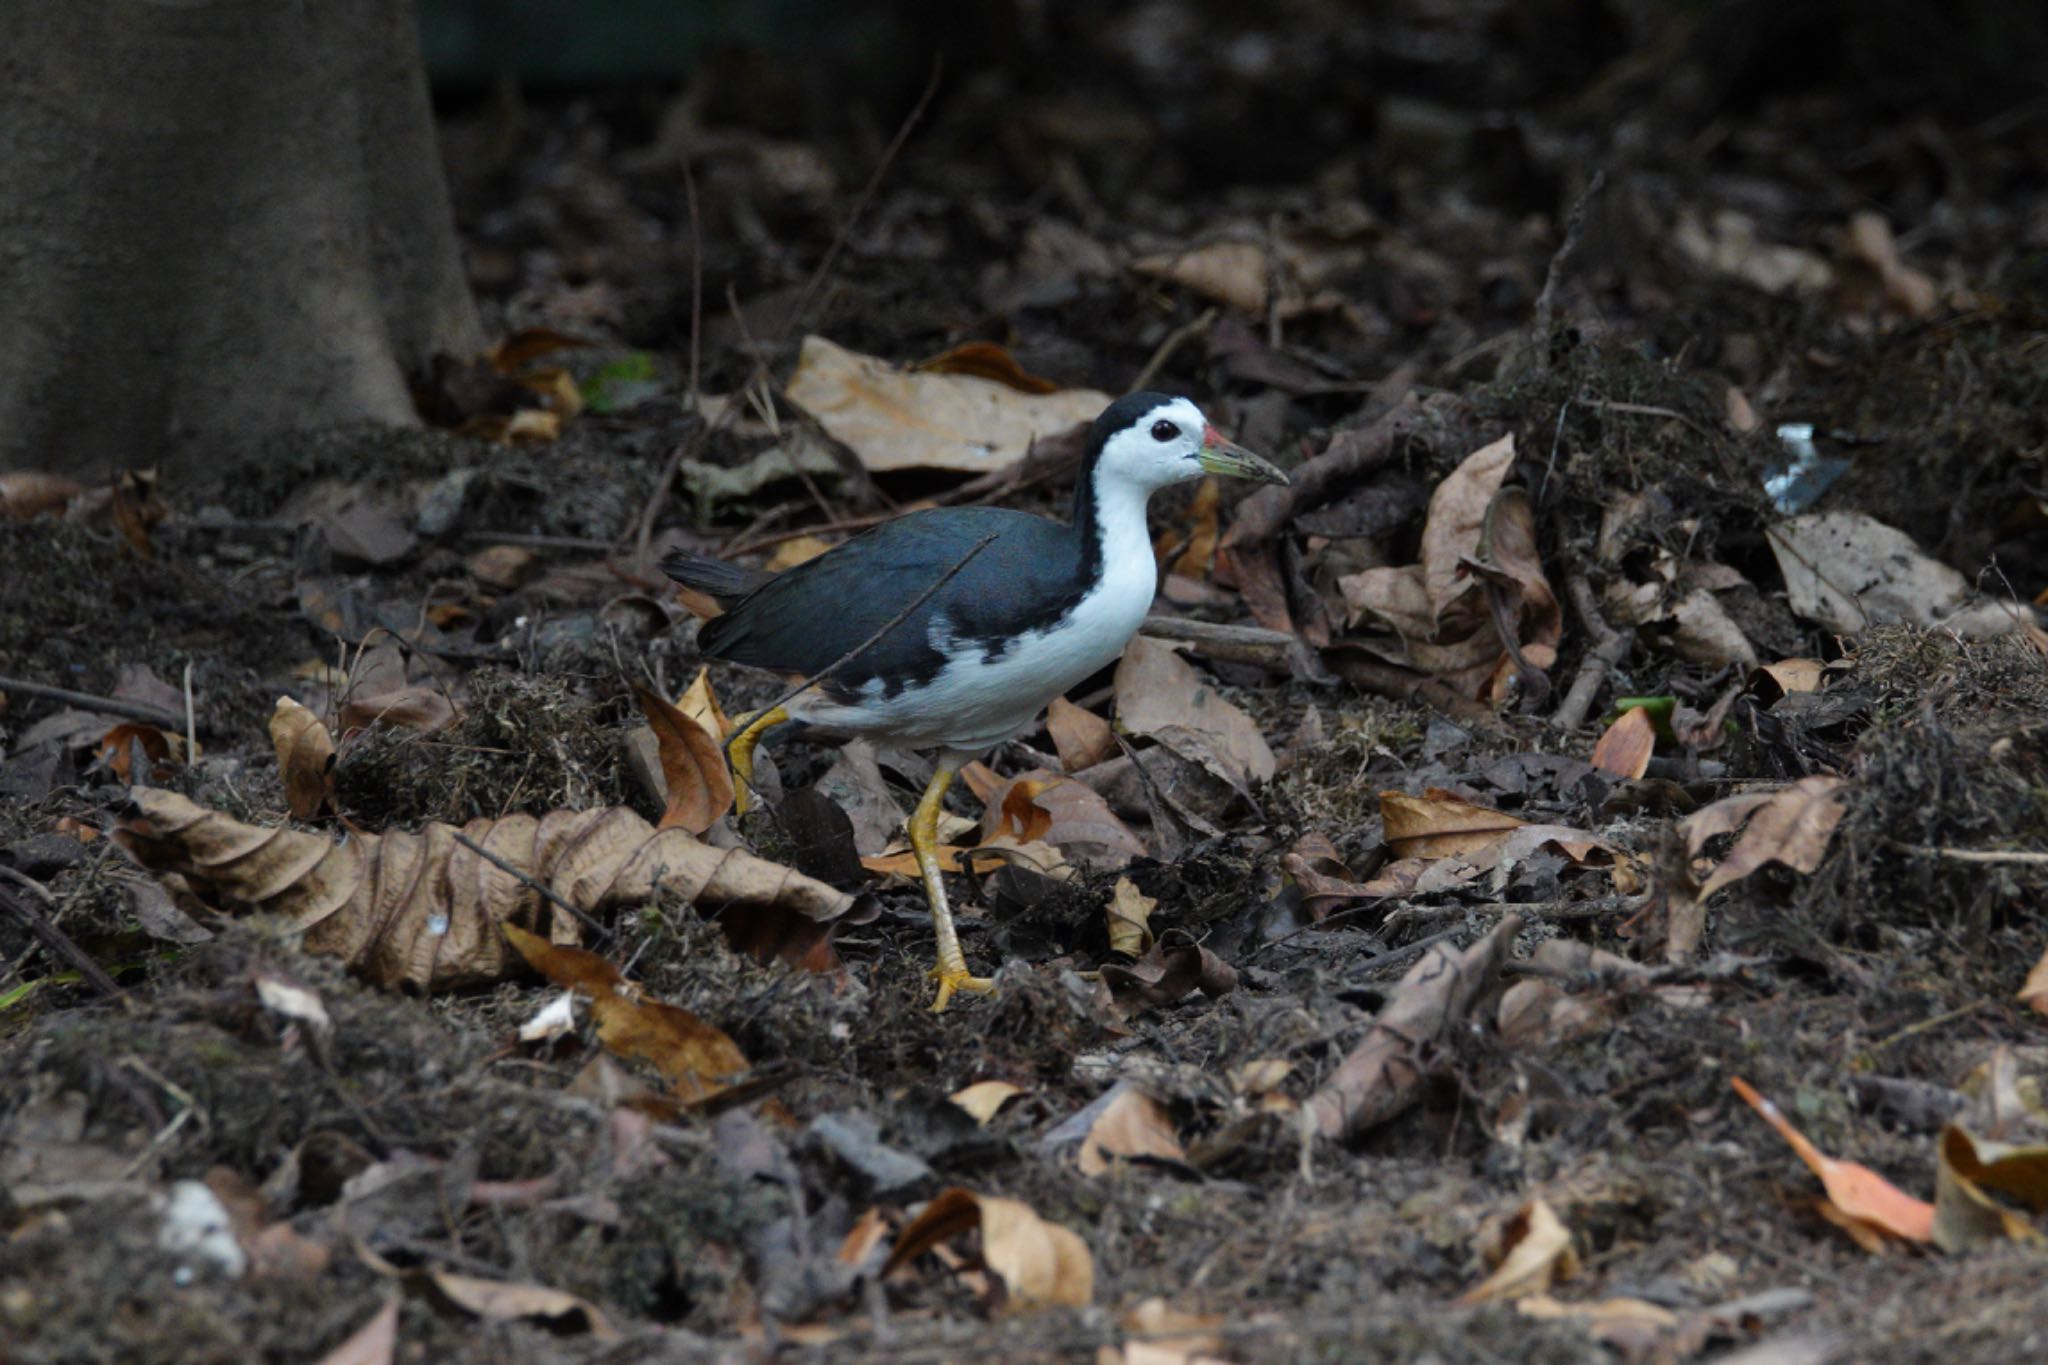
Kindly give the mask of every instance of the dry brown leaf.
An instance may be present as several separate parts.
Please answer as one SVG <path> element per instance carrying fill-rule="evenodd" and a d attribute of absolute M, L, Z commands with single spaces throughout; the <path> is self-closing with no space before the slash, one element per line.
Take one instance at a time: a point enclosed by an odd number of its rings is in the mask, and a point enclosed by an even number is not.
<path fill-rule="evenodd" d="M 440 689 L 408 681 L 406 656 L 396 643 L 387 641 L 363 650 L 351 668 L 348 688 L 338 709 L 337 722 L 341 734 L 376 726 L 406 728 L 431 733 L 452 726 L 460 717 L 452 700 Z"/>
<path fill-rule="evenodd" d="M 1251 316 L 1262 316 L 1266 311 L 1272 287 L 1272 264 L 1265 249 L 1256 243 L 1239 241 L 1217 241 L 1170 253 L 1160 253 L 1139 258 L 1131 266 L 1139 274 L 1171 282 Z"/>
<path fill-rule="evenodd" d="M 1811 293 L 1827 289 L 1836 276 L 1827 261 L 1811 250 L 1764 241 L 1759 237 L 1754 219 L 1733 209 L 1718 210 L 1708 223 L 1690 208 L 1681 212 L 1669 238 L 1682 254 L 1704 268 L 1735 277 L 1769 294 Z"/>
<path fill-rule="evenodd" d="M 1938 1148 L 1937 1180 L 1932 1239 L 1944 1252 L 1955 1253 L 1992 1241 L 2041 1241 L 2041 1235 L 2025 1217 L 1991 1199 L 1987 1187 L 2018 1198 L 2037 1211 L 2048 1208 L 2048 1144 L 2022 1148 L 1977 1138 L 1958 1123 L 1945 1126 Z"/>
<path fill-rule="evenodd" d="M 1884 216 L 1867 209 L 1852 216 L 1845 236 L 1842 254 L 1847 266 L 1862 266 L 1875 276 L 1885 305 L 1911 319 L 1923 319 L 1935 312 L 1940 302 L 1939 289 L 1927 274 L 1906 264 L 1899 255 L 1897 243 Z"/>
<path fill-rule="evenodd" d="M 321 1358 L 317 1365 L 391 1365 L 396 1351 L 400 1297 L 393 1295 L 387 1299 L 365 1324 L 334 1349 Z"/>
<path fill-rule="evenodd" d="M 1205 946 L 1184 944 L 1169 950 L 1156 940 L 1143 956 L 1131 964 L 1109 963 L 1101 967 L 1101 978 L 1119 1009 L 1126 1011 L 1175 1003 L 1196 989 L 1213 1000 L 1236 989 L 1237 971 Z"/>
<path fill-rule="evenodd" d="M 1819 659 L 1799 657 L 1780 660 L 1760 666 L 1752 676 L 1752 684 L 1757 681 L 1756 675 L 1767 676 L 1780 695 L 1820 690 L 1827 666 Z"/>
<path fill-rule="evenodd" d="M 608 960 L 580 948 L 555 943 L 507 923 L 500 930 L 525 961 L 554 984 L 588 995 L 601 1042 L 617 1056 L 652 1063 L 680 1099 L 693 1103 L 725 1089 L 750 1068 L 747 1059 L 725 1033 L 683 1008 L 649 999 Z"/>
<path fill-rule="evenodd" d="M 1304 835 L 1281 858 L 1281 870 L 1300 892 L 1303 906 L 1312 919 L 1319 921 L 1334 911 L 1356 900 L 1380 894 L 1358 882 L 1327 836 L 1312 831 Z"/>
<path fill-rule="evenodd" d="M 1455 1300 L 1460 1306 L 1513 1301 L 1547 1291 L 1553 1284 L 1576 1274 L 1579 1266 L 1569 1231 L 1547 1203 L 1538 1197 L 1523 1205 L 1509 1220 L 1502 1233 L 1502 1252 L 1491 1275 Z"/>
<path fill-rule="evenodd" d="M 1525 822 L 1509 815 L 1466 802 L 1436 788 L 1427 788 L 1421 797 L 1390 790 L 1379 793 L 1384 835 L 1390 849 L 1397 858 L 1437 858 L 1475 853 L 1498 844 Z"/>
<path fill-rule="evenodd" d="M 1784 578 L 1792 612 L 1842 634 L 1860 634 L 1874 625 L 1896 623 L 1952 631 L 1971 639 L 2025 631 L 2031 615 L 2018 607 L 1982 597 L 1962 573 L 1924 553 L 1909 535 L 1858 511 L 1838 511 L 1793 517 L 1770 525 L 1765 533 Z"/>
<path fill-rule="evenodd" d="M 1168 644 L 1142 635 L 1131 640 L 1115 673 L 1115 691 L 1118 722 L 1129 735 L 1152 737 L 1186 757 L 1203 764 L 1238 788 L 1269 782 L 1276 770 L 1276 758 L 1250 715 L 1226 699 Z"/>
<path fill-rule="evenodd" d="M 540 567 L 540 556 L 536 550 L 522 546 L 500 544 L 488 546 L 471 555 L 465 562 L 466 571 L 483 586 L 502 591 L 514 591 L 528 581 Z"/>
<path fill-rule="evenodd" d="M 2037 1013 L 2048 1015 L 2048 949 L 2044 949 L 2042 956 L 2033 966 L 2016 998 Z"/>
<path fill-rule="evenodd" d="M 816 335 L 804 340 L 795 374 L 786 389 L 786 398 L 812 415 L 833 438 L 848 446 L 871 472 L 925 467 L 988 474 L 1022 459 L 1032 442 L 1090 421 L 1110 402 L 1109 396 L 1094 390 L 1068 390 L 1046 395 L 1024 394 L 1002 383 L 970 375 L 903 372 L 878 359 L 850 351 Z"/>
<path fill-rule="evenodd" d="M 1153 940 L 1148 919 L 1158 903 L 1156 898 L 1144 896 L 1127 877 L 1119 877 L 1115 885 L 1112 898 L 1107 910 L 1108 934 L 1111 951 L 1133 958 L 1140 957 Z"/>
<path fill-rule="evenodd" d="M 980 836 L 983 846 L 1047 844 L 1061 851 L 1064 860 L 1091 871 L 1116 870 L 1146 852 L 1145 845 L 1097 792 L 1079 782 L 1046 769 L 1034 769 L 1001 783 L 987 795 Z"/>
<path fill-rule="evenodd" d="M 1521 917 L 1510 912 L 1484 938 L 1462 951 L 1439 942 L 1406 972 L 1376 1016 L 1373 1027 L 1308 1104 L 1316 1128 L 1326 1139 L 1353 1136 L 1403 1111 L 1419 1096 L 1424 1078 L 1423 1058 L 1431 1045 L 1461 1026 L 1483 988 L 1495 977 L 1522 926 Z"/>
<path fill-rule="evenodd" d="M 23 520 L 48 512 L 60 511 L 86 489 L 82 484 L 59 474 L 33 470 L 0 471 L 0 520 Z"/>
<path fill-rule="evenodd" d="M 1502 485 L 1515 457 L 1511 435 L 1472 452 L 1432 493 L 1418 564 L 1373 568 L 1338 579 L 1353 624 L 1369 630 L 1357 642 L 1384 659 L 1433 677 L 1467 697 L 1502 696 L 1519 670 L 1501 642 L 1502 629 L 1511 627 L 1524 662 L 1539 672 L 1551 668 L 1562 632 L 1562 613 L 1538 559 L 1533 509 L 1525 492 Z M 1520 679 L 1523 689 L 1536 696 L 1538 680 Z"/>
<path fill-rule="evenodd" d="M 1026 371 L 1006 349 L 993 342 L 979 340 L 965 342 L 913 366 L 912 370 L 928 373 L 977 376 L 1028 394 L 1050 394 L 1059 391 L 1058 383 Z"/>
<path fill-rule="evenodd" d="M 1689 854 L 1696 859 L 1710 838 L 1739 829 L 1743 830 L 1726 857 L 1700 885 L 1696 898 L 1700 900 L 1776 861 L 1804 874 L 1815 871 L 1825 856 L 1834 830 L 1845 813 L 1840 794 L 1845 782 L 1840 778 L 1817 774 L 1775 791 L 1732 796 L 1702 809 L 1682 822 Z"/>
<path fill-rule="evenodd" d="M 430 1268 L 416 1273 L 447 1302 L 480 1318 L 495 1320 L 536 1318 L 558 1328 L 580 1320 L 583 1328 L 593 1339 L 604 1341 L 616 1340 L 619 1334 L 599 1308 L 574 1294 L 537 1284 L 496 1281 Z"/>
<path fill-rule="evenodd" d="M 137 788 L 116 838 L 144 867 L 183 875 L 197 892 L 233 909 L 257 908 L 279 915 L 303 934 L 306 951 L 342 957 L 352 969 L 380 983 L 443 990 L 504 980 L 520 961 L 497 927 L 510 922 L 557 942 L 578 942 L 582 928 L 519 878 L 455 842 L 456 828 L 435 822 L 418 833 L 356 833 L 340 843 L 320 834 L 247 825 L 167 791 Z M 656 893 L 685 896 L 716 915 L 737 946 L 800 957 L 811 950 L 854 897 L 747 852 L 707 847 L 682 830 L 656 831 L 629 809 L 603 808 L 469 822 L 460 833 L 585 914 L 642 903 Z"/>
<path fill-rule="evenodd" d="M 106 731 L 96 746 L 96 760 L 119 781 L 124 783 L 161 781 L 169 776 L 173 749 L 182 747 L 181 741 L 154 726 L 126 721 Z M 135 771 L 138 758 L 145 762 L 145 771 Z"/>
<path fill-rule="evenodd" d="M 1048 708 L 1046 726 L 1065 772 L 1072 774 L 1093 766 L 1116 754 L 1118 748 L 1113 730 L 1106 720 L 1062 697 L 1055 697 Z"/>
<path fill-rule="evenodd" d="M 1187 1154 L 1179 1141 L 1170 1114 L 1163 1104 L 1136 1088 L 1124 1086 L 1096 1118 L 1079 1147 L 1076 1160 L 1082 1174 L 1092 1177 L 1106 1173 L 1113 1164 L 1111 1158 L 1153 1157 L 1184 1163 Z"/>
<path fill-rule="evenodd" d="M 1868 1167 L 1824 1156 L 1774 1105 L 1739 1077 L 1731 1077 L 1732 1088 L 1789 1144 L 1804 1163 L 1821 1179 L 1834 1211 L 1854 1223 L 1885 1236 L 1925 1243 L 1933 1237 L 1934 1206 L 1903 1192 Z"/>
<path fill-rule="evenodd" d="M 1226 1353 L 1222 1332 L 1227 1320 L 1223 1314 L 1193 1313 L 1172 1307 L 1165 1299 L 1156 1296 L 1143 1300 L 1123 1315 L 1122 1328 L 1144 1340 L 1125 1342 L 1122 1365 L 1198 1365 L 1205 1360 L 1222 1358 Z"/>
<path fill-rule="evenodd" d="M 1645 773 L 1655 747 L 1655 726 L 1646 708 L 1631 707 L 1607 729 L 1596 743 L 1591 759 L 1592 766 L 1626 779 L 1639 779 Z"/>
<path fill-rule="evenodd" d="M 290 696 L 280 696 L 268 725 L 278 761 L 288 809 L 295 819 L 314 820 L 333 798 L 335 747 L 331 736 L 319 718 Z"/>
<path fill-rule="evenodd" d="M 972 1116 L 979 1125 L 987 1125 L 1006 1102 L 1027 1092 L 1024 1088 L 1003 1080 L 988 1080 L 969 1085 L 949 1096 L 950 1101 Z"/>
<path fill-rule="evenodd" d="M 899 1235 L 881 1274 L 885 1278 L 923 1254 L 978 1226 L 982 1232 L 982 1262 L 1005 1284 L 1011 1307 L 1084 1306 L 1092 1302 L 1094 1267 L 1086 1242 L 1070 1230 L 1040 1219 L 1026 1204 L 1005 1198 L 979 1195 L 955 1186 L 937 1194 Z"/>
<path fill-rule="evenodd" d="M 656 829 L 682 828 L 692 834 L 702 834 L 734 807 L 734 780 L 719 739 L 677 707 L 637 684 L 633 691 L 656 738 L 666 795 L 666 807 Z"/>

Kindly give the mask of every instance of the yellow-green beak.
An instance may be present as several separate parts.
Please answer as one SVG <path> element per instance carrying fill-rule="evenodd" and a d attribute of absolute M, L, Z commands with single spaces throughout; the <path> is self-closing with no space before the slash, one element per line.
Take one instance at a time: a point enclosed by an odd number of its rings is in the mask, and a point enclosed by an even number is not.
<path fill-rule="evenodd" d="M 1206 472 L 1222 476 L 1250 479 L 1257 482 L 1284 485 L 1289 482 L 1287 475 L 1266 459 L 1228 440 L 1212 425 L 1205 427 L 1203 445 L 1197 457 L 1198 464 Z"/>

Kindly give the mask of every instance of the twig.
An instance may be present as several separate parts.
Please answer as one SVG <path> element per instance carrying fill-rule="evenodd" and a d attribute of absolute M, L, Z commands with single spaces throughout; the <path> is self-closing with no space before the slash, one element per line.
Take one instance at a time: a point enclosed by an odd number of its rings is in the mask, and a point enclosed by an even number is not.
<path fill-rule="evenodd" d="M 558 535 L 534 534 L 505 531 L 476 530 L 463 533 L 463 539 L 468 543 L 502 544 L 541 550 L 561 550 L 604 554 L 613 548 L 613 542 L 591 538 Z"/>
<path fill-rule="evenodd" d="M 1204 335 L 1213 327 L 1219 315 L 1218 309 L 1211 307 L 1194 320 L 1171 331 L 1161 342 L 1130 385 L 1133 391 L 1146 389 L 1182 346 L 1191 340 Z"/>
<path fill-rule="evenodd" d="M 1534 305 L 1531 329 L 1545 359 L 1542 363 L 1547 368 L 1548 340 L 1553 324 L 1555 297 L 1566 266 L 1579 247 L 1586 214 L 1590 201 L 1606 186 L 1605 168 L 1597 171 L 1574 203 L 1568 215 L 1563 239 L 1549 263 L 1544 284 Z"/>
<path fill-rule="evenodd" d="M 174 733 L 180 726 L 180 718 L 172 713 L 146 704 L 122 699 L 102 697 L 0 675 L 0 691 L 72 706 L 91 711 L 120 716 L 153 725 Z"/>
<path fill-rule="evenodd" d="M 1902 852 L 1952 861 L 1983 864 L 2014 864 L 2032 866 L 2048 866 L 2048 853 L 2011 850 L 1975 850 L 1916 844 L 1887 838 L 1887 846 Z"/>
<path fill-rule="evenodd" d="M 754 714 L 765 714 L 782 707 L 793 698 L 831 676 L 851 661 L 865 653 L 899 626 L 935 595 L 943 586 L 963 570 L 976 556 L 996 539 L 996 532 L 990 532 L 984 536 L 932 583 L 864 640 L 847 651 L 818 672 L 799 681 Z M 737 727 L 726 739 L 722 747 L 729 764 L 732 742 L 744 731 L 744 727 Z"/>
<path fill-rule="evenodd" d="M 553 905 L 567 913 L 600 938 L 607 939 L 612 938 L 612 931 L 524 871 L 473 841 L 460 831 L 453 833 L 454 841 L 512 877 Z"/>
<path fill-rule="evenodd" d="M 1584 723 L 1602 686 L 1610 673 L 1627 654 L 1633 643 L 1633 633 L 1617 632 L 1603 619 L 1587 578 L 1575 574 L 1567 580 L 1568 595 L 1587 630 L 1594 638 L 1595 644 L 1582 663 L 1570 689 L 1552 718 L 1553 727 L 1562 731 L 1575 731 Z"/>
<path fill-rule="evenodd" d="M 777 349 L 786 343 L 807 319 L 822 286 L 900 152 L 938 90 L 944 64 L 935 60 L 927 85 L 885 149 L 871 177 L 854 200 L 850 210 L 809 279 L 782 330 Z M 708 422 L 702 423 L 678 445 L 641 512 L 635 532 L 635 562 L 645 562 L 654 524 L 667 500 L 679 465 L 726 425 L 740 405 L 730 401 Z M 761 352 L 741 390 L 741 394 L 766 378 L 770 369 L 769 355 Z M 693 319 L 696 305 L 693 285 Z"/>
<path fill-rule="evenodd" d="M 190 764 L 196 759 L 198 752 L 196 737 L 196 718 L 192 682 L 193 666 L 189 659 L 183 666 L 183 696 L 184 700 L 187 746 L 185 761 Z"/>
<path fill-rule="evenodd" d="M 691 254 L 691 289 L 690 342 L 687 381 L 689 394 L 693 405 L 697 400 L 700 382 L 702 295 L 702 248 L 700 215 L 691 157 L 681 157 L 684 182 Z"/>
<path fill-rule="evenodd" d="M 73 967 L 96 991 L 127 1008 L 131 1003 L 126 994 L 96 960 L 83 950 L 32 902 L 0 887 L 0 904 L 12 912 L 50 951 Z M 0 876 L 25 888 L 46 904 L 51 904 L 49 893 L 38 883 L 15 869 L 0 865 Z"/>

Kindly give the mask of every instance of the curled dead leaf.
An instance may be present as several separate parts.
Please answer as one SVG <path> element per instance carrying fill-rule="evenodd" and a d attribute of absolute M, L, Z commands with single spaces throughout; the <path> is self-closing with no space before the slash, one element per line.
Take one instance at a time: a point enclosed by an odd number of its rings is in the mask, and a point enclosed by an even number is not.
<path fill-rule="evenodd" d="M 1480 1284 L 1467 1291 L 1455 1301 L 1462 1305 L 1512 1301 L 1547 1291 L 1555 1282 L 1576 1275 L 1580 1263 L 1573 1249 L 1570 1232 L 1545 1200 L 1533 1199 L 1517 1210 L 1501 1231 L 1501 1250 L 1494 1271 Z"/>
<path fill-rule="evenodd" d="M 1493 981 L 1523 924 L 1518 914 L 1506 914 L 1486 936 L 1463 951 L 1438 943 L 1406 972 L 1376 1017 L 1372 1028 L 1308 1104 L 1312 1120 L 1323 1137 L 1339 1138 L 1357 1134 L 1400 1113 L 1417 1099 L 1424 1079 L 1421 1051 L 1463 1023 L 1483 988 Z"/>
<path fill-rule="evenodd" d="M 1072 774 L 1093 766 L 1114 755 L 1118 751 L 1114 733 L 1107 721 L 1062 697 L 1056 697 L 1048 708 L 1046 726 L 1065 771 Z"/>
<path fill-rule="evenodd" d="M 901 1231 L 881 1273 L 884 1278 L 936 1247 L 978 1227 L 982 1235 L 982 1261 L 1004 1284 L 1011 1308 L 1088 1305 L 1093 1299 L 1093 1259 L 1085 1242 L 1071 1230 L 1045 1221 L 1021 1201 L 976 1194 L 959 1186 L 942 1191 Z"/>
<path fill-rule="evenodd" d="M 1119 725 L 1130 735 L 1154 738 L 1190 759 L 1201 763 L 1241 790 L 1271 780 L 1278 763 L 1253 718 L 1226 698 L 1167 643 L 1141 635 L 1131 640 L 1118 666 L 1114 684 Z"/>
<path fill-rule="evenodd" d="M 1427 788 L 1421 797 L 1392 790 L 1379 793 L 1384 833 L 1390 850 L 1398 858 L 1436 858 L 1473 853 L 1497 844 L 1526 822 L 1515 817 L 1464 801 L 1438 788 Z"/>
<path fill-rule="evenodd" d="M 288 808 L 294 819 L 312 820 L 329 804 L 333 795 L 335 748 L 332 737 L 318 717 L 290 696 L 280 696 L 269 722 L 269 731 L 276 752 Z"/>
<path fill-rule="evenodd" d="M 720 740 L 680 708 L 637 684 L 634 691 L 643 713 L 655 735 L 666 794 L 666 807 L 656 829 L 682 828 L 692 834 L 702 834 L 734 807 L 734 778 L 723 751 Z M 715 718 L 715 701 L 708 703 Z M 709 697 L 708 684 L 703 695 Z"/>
<path fill-rule="evenodd" d="M 145 788 L 131 791 L 132 813 L 114 836 L 136 860 L 157 873 L 180 873 L 196 891 L 231 909 L 258 909 L 278 915 L 303 934 L 306 951 L 342 957 L 352 969 L 380 983 L 442 990 L 503 980 L 519 961 L 498 926 L 511 923 L 557 942 L 577 942 L 582 927 L 527 883 L 541 885 L 585 915 L 641 903 L 659 893 L 685 896 L 719 917 L 730 938 L 778 945 L 785 955 L 807 953 L 854 901 L 847 893 L 746 852 L 707 847 L 682 830 L 656 831 L 630 810 L 615 808 L 472 821 L 458 832 L 518 871 L 516 876 L 456 841 L 456 828 L 434 822 L 420 832 L 357 833 L 339 842 L 322 834 L 244 824 L 173 793 Z"/>
<path fill-rule="evenodd" d="M 1125 1084 L 1092 1123 L 1077 1152 L 1076 1163 L 1082 1174 L 1092 1177 L 1106 1173 L 1113 1165 L 1112 1158 L 1152 1157 L 1185 1164 L 1186 1156 L 1166 1106 L 1140 1090 Z"/>
<path fill-rule="evenodd" d="M 1003 1080 L 989 1080 L 972 1084 L 950 1095 L 948 1099 L 975 1119 L 977 1124 L 985 1126 L 1009 1100 L 1025 1093 L 1024 1088 Z"/>
<path fill-rule="evenodd" d="M 1119 877 L 1116 883 L 1107 913 L 1110 950 L 1132 958 L 1140 957 L 1152 940 L 1149 917 L 1158 904 L 1157 899 L 1143 895 L 1127 877 Z"/>
<path fill-rule="evenodd" d="M 1843 779 L 1817 774 L 1773 791 L 1727 797 L 1692 814 L 1681 824 L 1690 857 L 1698 858 L 1708 842 L 1719 835 L 1742 831 L 1726 856 L 1700 884 L 1696 899 L 1704 901 L 1715 892 L 1776 861 L 1801 873 L 1813 873 L 1826 855 L 1832 835 L 1846 811 L 1842 801 Z"/>
<path fill-rule="evenodd" d="M 556 985 L 588 995 L 601 1042 L 617 1056 L 650 1062 L 685 1103 L 699 1101 L 725 1089 L 751 1065 L 728 1035 L 686 1009 L 648 998 L 608 960 L 580 948 L 556 943 L 509 923 L 500 926 L 505 937 L 528 964 Z"/>
<path fill-rule="evenodd" d="M 534 1318 L 573 1329 L 577 1324 L 594 1339 L 604 1341 L 616 1340 L 619 1334 L 599 1308 L 574 1294 L 537 1284 L 496 1281 L 431 1268 L 416 1272 L 421 1282 L 448 1303 L 479 1318 L 498 1320 Z"/>
<path fill-rule="evenodd" d="M 1156 940 L 1141 958 L 1128 965 L 1108 963 L 1101 970 L 1102 979 L 1118 1007 L 1125 1010 L 1163 1006 L 1176 1002 L 1195 989 L 1213 1000 L 1236 989 L 1237 972 L 1231 965 L 1201 945 L 1182 945 L 1168 950 Z"/>

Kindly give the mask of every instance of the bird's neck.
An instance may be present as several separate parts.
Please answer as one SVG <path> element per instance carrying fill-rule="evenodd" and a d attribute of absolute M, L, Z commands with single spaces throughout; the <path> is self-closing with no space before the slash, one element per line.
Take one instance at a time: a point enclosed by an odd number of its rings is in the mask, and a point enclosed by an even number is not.
<path fill-rule="evenodd" d="M 1156 579 L 1156 562 L 1152 551 L 1147 516 L 1150 488 L 1108 474 L 1099 465 L 1086 469 L 1076 489 L 1072 522 L 1080 548 L 1080 573 L 1084 582 L 1096 582 L 1110 569 L 1119 568 L 1132 573 L 1138 566 L 1149 579 Z"/>

